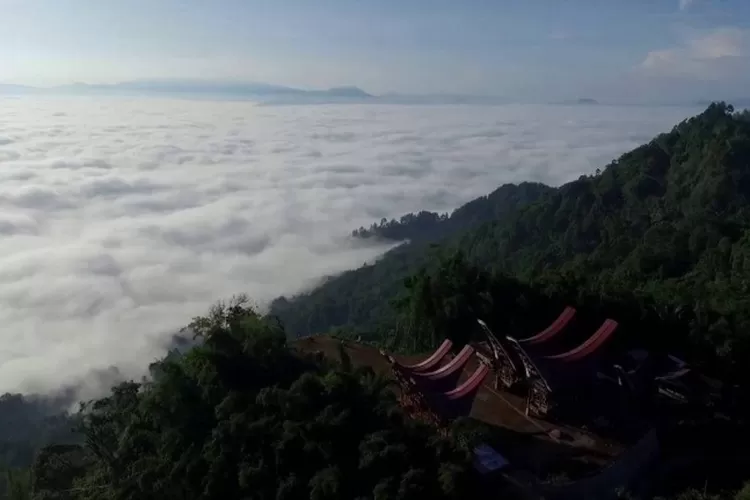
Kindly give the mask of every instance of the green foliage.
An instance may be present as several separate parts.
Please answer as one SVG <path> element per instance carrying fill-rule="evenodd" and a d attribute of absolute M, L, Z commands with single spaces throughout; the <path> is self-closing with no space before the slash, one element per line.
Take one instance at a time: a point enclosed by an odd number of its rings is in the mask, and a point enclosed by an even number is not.
<path fill-rule="evenodd" d="M 66 500 L 75 498 L 75 482 L 85 474 L 88 467 L 93 464 L 92 454 L 85 448 L 79 445 L 53 445 L 43 449 L 38 455 L 30 471 L 30 490 L 33 494 L 34 500 Z"/>
<path fill-rule="evenodd" d="M 329 331 L 338 327 L 372 341 L 383 340 L 398 322 L 398 316 L 389 302 L 402 291 L 404 279 L 431 260 L 429 245 L 482 223 L 502 218 L 550 193 L 553 189 L 537 183 L 523 183 L 519 185 L 504 185 L 487 196 L 480 197 L 455 210 L 450 217 L 426 212 L 406 215 L 399 221 L 384 221 L 367 229 L 361 228 L 353 233 L 355 237 L 388 239 L 397 241 L 410 240 L 390 252 L 383 263 L 365 266 L 357 270 L 344 273 L 328 281 L 326 285 L 302 296 L 289 299 L 282 297 L 272 303 L 271 314 L 278 316 L 292 335 L 300 336 Z"/>
<path fill-rule="evenodd" d="M 550 187 L 537 183 L 524 182 L 518 185 L 506 184 L 488 195 L 477 198 L 457 209 L 451 215 L 422 211 L 416 214 L 406 214 L 397 221 L 382 219 L 379 224 L 373 224 L 367 229 L 362 227 L 352 232 L 353 237 L 364 238 L 378 238 L 397 241 L 407 240 L 417 243 L 426 243 L 435 242 L 461 231 L 466 228 L 503 217 L 508 213 L 520 207 L 533 202 L 552 191 Z"/>
<path fill-rule="evenodd" d="M 748 483 L 747 483 L 738 491 L 734 497 L 734 500 L 750 500 L 750 482 Z M 750 117 L 750 115 L 747 116 Z"/>
<path fill-rule="evenodd" d="M 45 450 L 34 465 L 34 498 L 109 499 L 249 499 L 464 498 L 471 493 L 470 454 L 458 444 L 404 418 L 385 378 L 353 366 L 342 346 L 342 365 L 320 365 L 286 347 L 285 333 L 274 319 L 257 314 L 243 297 L 213 307 L 207 316 L 196 318 L 187 328 L 199 338 L 199 344 L 181 356 L 169 356 L 156 365 L 158 377 L 146 384 L 122 383 L 108 396 L 81 406 L 81 431 L 85 438 L 85 447 Z"/>

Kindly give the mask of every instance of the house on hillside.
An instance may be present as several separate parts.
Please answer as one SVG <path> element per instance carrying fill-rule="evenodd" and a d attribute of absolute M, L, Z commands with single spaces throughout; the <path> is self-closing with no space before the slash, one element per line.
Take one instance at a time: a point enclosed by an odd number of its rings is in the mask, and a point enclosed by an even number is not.
<path fill-rule="evenodd" d="M 618 326 L 617 322 L 608 318 L 596 332 L 580 345 L 563 353 L 554 355 L 534 355 L 532 350 L 525 349 L 521 342 L 509 337 L 508 340 L 524 367 L 527 389 L 526 410 L 527 414 L 545 416 L 563 403 L 577 404 L 586 393 L 597 381 L 596 375 L 604 354 L 606 345 L 610 342 Z"/>

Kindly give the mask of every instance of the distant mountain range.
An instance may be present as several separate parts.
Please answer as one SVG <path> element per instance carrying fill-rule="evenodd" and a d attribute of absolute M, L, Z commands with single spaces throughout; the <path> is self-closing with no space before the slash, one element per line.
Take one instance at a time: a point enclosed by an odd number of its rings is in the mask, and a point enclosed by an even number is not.
<path fill-rule="evenodd" d="M 259 82 L 230 82 L 182 79 L 164 79 L 162 80 L 138 80 L 109 84 L 76 83 L 50 87 L 41 87 L 0 83 L 0 95 L 157 95 L 187 98 L 224 100 L 253 100 L 266 105 L 342 103 L 357 103 L 413 105 L 472 105 L 493 106 L 520 102 L 499 96 L 488 95 L 388 93 L 376 95 L 367 92 L 355 86 L 339 86 L 326 89 L 305 89 Z M 594 98 L 584 97 L 576 99 L 550 102 L 548 104 L 567 105 L 596 105 L 601 103 Z M 739 98 L 731 100 L 738 109 L 750 108 L 750 99 Z M 709 102 L 684 102 L 682 105 L 693 105 L 707 106 Z"/>
<path fill-rule="evenodd" d="M 221 96 L 238 98 L 269 97 L 280 97 L 350 99 L 362 100 L 376 97 L 359 88 L 352 86 L 344 86 L 321 90 L 311 90 L 261 83 L 240 83 L 185 80 L 139 80 L 112 84 L 97 84 L 77 83 L 52 87 L 38 87 L 19 85 L 0 84 L 0 94 L 164 94 L 217 97 Z"/>
<path fill-rule="evenodd" d="M 494 96 L 487 96 L 448 94 L 405 94 L 391 93 L 375 96 L 355 86 L 340 86 L 322 90 L 314 89 L 303 89 L 279 85 L 252 82 L 244 83 L 192 80 L 137 80 L 111 84 L 99 84 L 77 83 L 52 87 L 41 87 L 0 84 L 0 95 L 54 94 L 75 95 L 169 95 L 184 97 L 223 99 L 250 99 L 257 100 L 264 104 L 278 105 L 283 104 L 335 103 L 342 102 L 424 105 L 435 104 L 464 104 L 489 105 L 508 104 L 509 100 Z"/>
<path fill-rule="evenodd" d="M 596 99 L 590 98 L 578 98 L 576 99 L 565 100 L 559 101 L 553 101 L 549 104 L 568 105 L 596 105 L 601 104 Z"/>
<path fill-rule="evenodd" d="M 0 94 L 13 93 L 23 93 L 35 90 L 33 87 L 23 86 L 24 85 L 4 84 L 0 84 Z"/>

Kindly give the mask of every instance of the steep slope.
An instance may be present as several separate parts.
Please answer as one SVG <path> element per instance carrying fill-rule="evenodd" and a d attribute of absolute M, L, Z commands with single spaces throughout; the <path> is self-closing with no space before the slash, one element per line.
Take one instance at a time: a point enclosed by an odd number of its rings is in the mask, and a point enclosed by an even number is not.
<path fill-rule="evenodd" d="M 624 155 L 593 176 L 584 176 L 557 189 L 539 189 L 537 202 L 523 204 L 528 198 L 507 204 L 503 212 L 487 209 L 490 198 L 476 200 L 455 212 L 482 215 L 462 217 L 462 223 L 451 224 L 449 220 L 432 220 L 426 215 L 407 216 L 399 223 L 384 223 L 357 234 L 442 242 L 443 247 L 459 249 L 475 263 L 528 280 L 566 279 L 592 292 L 628 291 L 677 307 L 725 315 L 724 319 L 714 321 L 714 335 L 730 337 L 740 324 L 750 325 L 748 294 L 750 283 L 750 150 L 750 114 L 734 114 L 731 106 L 715 102 L 701 114 L 675 126 L 673 130 Z M 399 294 L 402 277 L 413 273 L 430 258 L 425 244 L 413 244 L 396 249 L 376 263 L 334 278 L 307 295 L 276 301 L 272 309 L 294 333 L 307 334 L 345 326 L 364 331 L 376 329 L 376 317 L 391 327 L 396 317 L 388 303 Z M 511 186 L 502 187 L 508 193 L 516 192 Z"/>
<path fill-rule="evenodd" d="M 641 290 L 662 299 L 687 301 L 708 300 L 716 309 L 725 310 L 724 298 L 736 303 L 747 290 L 750 273 L 750 163 L 750 122 L 741 115 L 732 116 L 730 107 L 715 103 L 703 113 L 680 124 L 671 131 L 628 153 L 606 167 L 601 174 L 569 183 L 535 205 L 520 211 L 508 222 L 496 222 L 468 234 L 456 244 L 477 261 L 528 279 L 541 277 L 548 271 L 568 271 L 597 287 Z"/>
<path fill-rule="evenodd" d="M 414 214 L 403 215 L 398 221 L 394 219 L 390 221 L 384 219 L 378 224 L 373 224 L 367 229 L 363 228 L 353 231 L 352 235 L 361 238 L 373 237 L 399 241 L 405 241 L 425 243 L 435 242 L 482 223 L 502 219 L 520 207 L 528 205 L 553 192 L 553 188 L 537 183 L 524 182 L 518 185 L 510 184 L 503 185 L 488 195 L 477 198 L 459 207 L 451 215 L 424 211 Z"/>
<path fill-rule="evenodd" d="M 292 335 L 307 335 L 341 327 L 352 328 L 362 333 L 372 332 L 380 325 L 388 325 L 396 320 L 389 301 L 397 295 L 403 286 L 403 280 L 430 258 L 429 245 L 488 221 L 499 220 L 514 213 L 520 207 L 528 205 L 551 193 L 554 189 L 537 183 L 523 183 L 519 185 L 504 185 L 488 195 L 476 199 L 455 210 L 451 215 L 426 212 L 406 215 L 398 221 L 383 220 L 367 229 L 361 228 L 353 232 L 353 237 L 366 238 L 378 238 L 406 242 L 390 252 L 380 261 L 332 278 L 311 292 L 291 298 L 280 297 L 271 304 L 271 314 L 278 316 Z"/>

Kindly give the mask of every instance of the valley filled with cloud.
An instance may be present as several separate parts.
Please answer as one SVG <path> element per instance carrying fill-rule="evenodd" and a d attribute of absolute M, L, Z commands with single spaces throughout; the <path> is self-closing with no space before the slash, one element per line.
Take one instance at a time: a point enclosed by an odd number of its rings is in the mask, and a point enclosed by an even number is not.
<path fill-rule="evenodd" d="M 68 384 L 77 384 L 93 373 L 116 365 L 124 376 L 137 378 L 162 351 L 173 333 L 218 300 L 244 291 L 261 306 L 280 294 L 292 294 L 315 284 L 321 277 L 363 264 L 388 249 L 349 240 L 351 229 L 416 210 L 448 211 L 505 183 L 528 180 L 557 185 L 593 171 L 698 110 L 673 107 L 545 106 L 412 106 L 360 105 L 259 106 L 250 102 L 36 96 L 0 100 L 0 391 L 50 392 Z"/>

